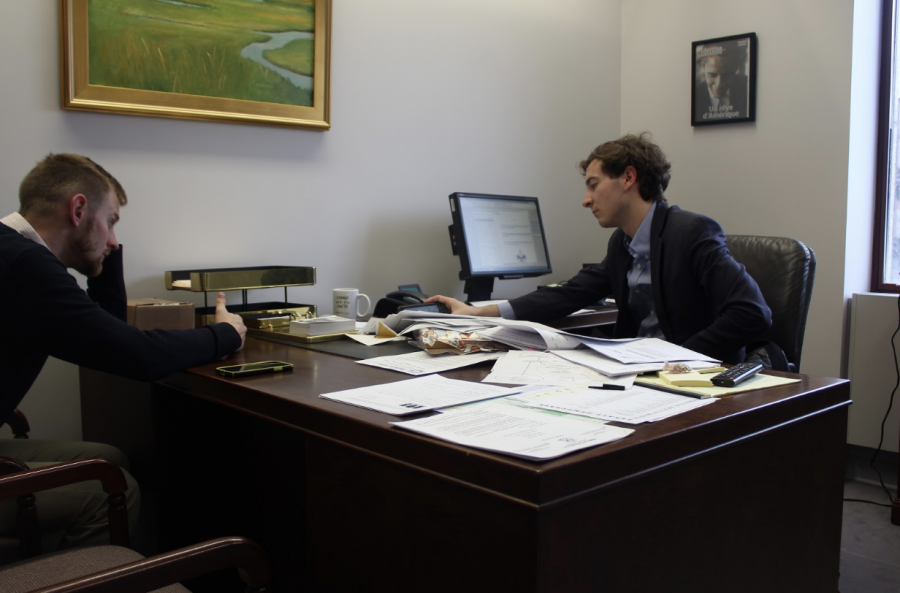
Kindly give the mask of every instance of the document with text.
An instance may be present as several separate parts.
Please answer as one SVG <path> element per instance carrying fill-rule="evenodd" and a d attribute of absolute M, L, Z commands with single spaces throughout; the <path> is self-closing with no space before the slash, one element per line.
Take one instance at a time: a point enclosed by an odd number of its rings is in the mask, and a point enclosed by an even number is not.
<path fill-rule="evenodd" d="M 637 424 L 656 421 L 713 403 L 718 400 L 712 399 L 697 399 L 637 386 L 624 391 L 614 391 L 587 389 L 562 391 L 530 391 L 510 398 L 525 405 L 544 409 L 630 424 Z"/>
<path fill-rule="evenodd" d="M 499 358 L 484 382 L 523 385 L 539 385 L 606 386 L 613 385 L 624 388 L 631 387 L 635 379 L 635 374 L 617 378 L 612 378 L 588 367 L 571 362 L 552 353 L 535 351 L 509 351 Z"/>
<path fill-rule="evenodd" d="M 497 399 L 447 410 L 440 414 L 426 418 L 393 423 L 398 427 L 462 445 L 534 460 L 550 459 L 576 451 L 621 439 L 632 433 L 632 429 L 616 427 L 594 419 L 551 412 L 521 406 L 506 399 Z"/>
<path fill-rule="evenodd" d="M 590 348 L 572 350 L 553 350 L 553 354 L 566 360 L 592 369 L 610 377 L 619 377 L 663 370 L 665 362 L 636 363 L 628 364 L 614 360 Z M 688 360 L 684 362 L 696 370 L 717 367 L 718 363 L 709 361 Z"/>
<path fill-rule="evenodd" d="M 719 360 L 657 338 L 646 338 L 634 341 L 614 343 L 585 339 L 584 344 L 590 348 L 608 357 L 623 363 L 642 363 L 688 361 L 697 361 L 720 362 Z"/>
<path fill-rule="evenodd" d="M 429 375 L 424 377 L 324 394 L 319 397 L 399 416 L 514 394 L 519 390 L 478 383 L 449 379 L 436 375 Z"/>

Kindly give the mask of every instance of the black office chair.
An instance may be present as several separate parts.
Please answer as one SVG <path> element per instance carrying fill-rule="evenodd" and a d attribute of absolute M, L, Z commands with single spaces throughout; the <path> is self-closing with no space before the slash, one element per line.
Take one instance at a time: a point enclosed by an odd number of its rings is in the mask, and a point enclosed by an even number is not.
<path fill-rule="evenodd" d="M 801 242 L 791 238 L 739 235 L 731 235 L 726 238 L 727 246 L 734 259 L 745 266 L 749 274 L 757 283 L 772 313 L 772 327 L 760 338 L 776 343 L 784 352 L 792 371 L 799 372 L 803 342 L 816 268 L 816 257 L 813 251 Z"/>

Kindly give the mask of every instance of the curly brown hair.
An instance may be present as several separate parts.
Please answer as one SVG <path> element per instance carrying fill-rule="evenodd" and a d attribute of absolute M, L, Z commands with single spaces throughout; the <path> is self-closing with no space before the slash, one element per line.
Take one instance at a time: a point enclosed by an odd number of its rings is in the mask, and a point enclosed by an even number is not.
<path fill-rule="evenodd" d="M 628 166 L 632 166 L 637 172 L 637 178 L 640 196 L 646 201 L 657 201 L 666 202 L 665 193 L 671 177 L 671 164 L 660 148 L 650 140 L 651 136 L 647 131 L 638 135 L 628 134 L 616 140 L 606 142 L 593 149 L 587 158 L 579 163 L 580 172 L 584 175 L 589 165 L 595 160 L 601 160 L 603 173 L 612 178 L 619 178 Z"/>

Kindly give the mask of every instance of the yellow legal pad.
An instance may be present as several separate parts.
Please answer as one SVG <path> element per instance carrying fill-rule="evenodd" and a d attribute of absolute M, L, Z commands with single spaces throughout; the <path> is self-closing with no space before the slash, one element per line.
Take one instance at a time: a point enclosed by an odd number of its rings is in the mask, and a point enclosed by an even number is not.
<path fill-rule="evenodd" d="M 640 384 L 659 387 L 672 391 L 681 391 L 691 394 L 698 395 L 703 398 L 727 396 L 749 391 L 800 382 L 799 379 L 780 377 L 759 373 L 754 376 L 741 382 L 736 387 L 696 386 L 673 385 L 658 377 L 640 376 L 635 380 L 635 384 Z M 705 380 L 700 374 L 701 380 Z"/>

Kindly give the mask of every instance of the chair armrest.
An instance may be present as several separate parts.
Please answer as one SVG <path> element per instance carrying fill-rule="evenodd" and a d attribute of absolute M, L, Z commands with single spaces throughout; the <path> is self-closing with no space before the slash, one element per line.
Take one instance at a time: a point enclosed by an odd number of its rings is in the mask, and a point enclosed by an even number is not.
<path fill-rule="evenodd" d="M 93 458 L 64 462 L 54 465 L 0 476 L 0 500 L 26 496 L 38 492 L 74 483 L 92 480 L 99 480 L 104 490 L 108 495 L 110 540 L 114 545 L 129 546 L 127 511 L 125 496 L 127 485 L 123 471 L 114 463 L 105 459 Z"/>
<path fill-rule="evenodd" d="M 104 571 L 31 592 L 34 593 L 144 593 L 202 575 L 229 568 L 237 568 L 248 592 L 265 593 L 271 578 L 269 564 L 264 552 L 255 542 L 241 537 L 223 537 L 130 563 Z"/>
<path fill-rule="evenodd" d="M 26 417 L 19 409 L 15 409 L 3 422 L 9 425 L 15 438 L 18 439 L 29 439 L 28 434 L 30 431 L 30 426 Z"/>
<path fill-rule="evenodd" d="M 23 559 L 38 555 L 41 551 L 41 535 L 35 505 L 35 499 L 32 493 L 18 497 L 17 506 L 16 530 L 19 536 L 19 558 Z M 0 457 L 0 476 L 29 470 L 28 466 L 20 460 L 9 457 Z"/>
<path fill-rule="evenodd" d="M 25 463 L 17 459 L 9 457 L 0 457 L 0 475 L 2 475 L 24 471 L 29 469 Z"/>
<path fill-rule="evenodd" d="M 55 465 L 24 471 L 9 475 L 0 476 L 0 499 L 12 498 L 69 484 L 91 480 L 99 480 L 108 494 L 123 494 L 127 489 L 127 484 L 122 470 L 113 462 L 99 458 L 66 461 Z"/>

